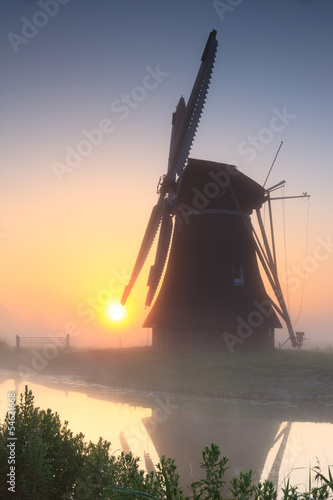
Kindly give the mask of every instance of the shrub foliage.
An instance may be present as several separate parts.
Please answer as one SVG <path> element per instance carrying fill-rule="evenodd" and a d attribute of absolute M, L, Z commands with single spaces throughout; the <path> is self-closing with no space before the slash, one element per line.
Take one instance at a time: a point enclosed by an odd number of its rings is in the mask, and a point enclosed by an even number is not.
<path fill-rule="evenodd" d="M 34 405 L 34 396 L 26 385 L 25 393 L 21 395 L 15 410 L 15 492 L 9 490 L 7 481 L 9 468 L 7 447 L 10 424 L 7 414 L 0 428 L 0 499 L 39 499 L 45 500 L 78 499 L 86 500 L 107 499 L 131 500 L 143 498 L 173 500 L 218 500 L 225 499 L 248 500 L 275 500 L 279 494 L 271 481 L 254 484 L 252 470 L 233 477 L 228 485 L 224 479 L 228 461 L 227 457 L 221 455 L 219 447 L 213 443 L 202 451 L 202 462 L 200 466 L 203 472 L 203 479 L 190 483 L 187 494 L 180 485 L 180 479 L 175 460 L 163 456 L 153 472 L 147 473 L 139 468 L 139 460 L 130 453 L 116 456 L 110 453 L 111 443 L 100 438 L 97 444 L 85 442 L 83 433 L 75 435 L 68 429 L 68 422 L 62 423 L 58 414 L 49 410 L 42 410 Z M 333 479 L 330 470 L 328 479 L 317 471 L 317 479 L 322 482 L 320 486 L 310 488 L 309 493 L 300 493 L 287 482 L 278 496 L 286 500 L 303 500 L 332 498 L 333 488 Z"/>

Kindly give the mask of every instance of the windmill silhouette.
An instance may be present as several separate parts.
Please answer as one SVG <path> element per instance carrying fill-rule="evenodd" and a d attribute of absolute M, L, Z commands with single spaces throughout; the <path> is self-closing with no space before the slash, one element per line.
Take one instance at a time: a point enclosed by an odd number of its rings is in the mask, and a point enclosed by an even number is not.
<path fill-rule="evenodd" d="M 160 282 L 167 259 L 171 240 L 170 256 L 159 294 L 143 326 L 152 328 L 152 345 L 159 348 L 214 348 L 229 349 L 274 348 L 274 329 L 282 327 L 276 313 L 285 321 L 292 345 L 296 347 L 297 343 L 278 279 L 271 212 L 271 192 L 284 183 L 266 189 L 239 171 L 232 165 L 188 158 L 203 109 L 211 78 L 217 49 L 216 30 L 210 34 L 201 59 L 201 64 L 188 103 L 181 97 L 173 115 L 171 140 L 167 173 L 160 180 L 158 186 L 158 200 L 152 211 L 129 283 L 125 288 L 121 302 L 124 305 L 143 266 L 157 232 L 160 228 L 155 260 L 149 272 L 146 306 L 150 307 Z M 268 240 L 259 209 L 264 203 L 268 203 L 271 223 L 271 246 Z M 277 299 L 276 305 L 266 293 L 260 273 L 257 258 L 260 261 Z M 257 214 L 261 237 L 256 234 L 250 216 L 254 209 Z"/>

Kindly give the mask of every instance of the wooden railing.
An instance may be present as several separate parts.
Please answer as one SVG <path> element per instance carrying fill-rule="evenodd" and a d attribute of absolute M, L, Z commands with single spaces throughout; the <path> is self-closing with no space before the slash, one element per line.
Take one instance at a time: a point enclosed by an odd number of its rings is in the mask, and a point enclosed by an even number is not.
<path fill-rule="evenodd" d="M 65 348 L 69 348 L 69 334 L 65 335 L 67 336 L 61 337 L 56 337 L 34 336 L 22 336 L 16 335 L 16 349 L 17 351 L 25 344 L 39 345 L 52 344 Z"/>

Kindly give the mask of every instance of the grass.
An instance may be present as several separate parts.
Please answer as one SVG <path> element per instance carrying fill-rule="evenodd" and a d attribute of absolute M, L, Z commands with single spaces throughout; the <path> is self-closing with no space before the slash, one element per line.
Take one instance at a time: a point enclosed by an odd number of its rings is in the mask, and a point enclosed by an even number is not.
<path fill-rule="evenodd" d="M 44 367 L 38 373 L 78 375 L 85 379 L 116 387 L 137 387 L 186 393 L 213 393 L 214 391 L 230 393 L 245 397 L 250 394 L 281 397 L 333 395 L 333 352 L 275 350 L 270 352 L 243 352 L 231 354 L 216 352 L 161 351 L 148 348 L 77 350 L 72 348 L 67 351 L 61 351 L 51 360 L 44 359 Z M 31 369 L 33 361 L 32 351 L 26 347 L 17 354 L 13 349 L 0 349 L 0 363 L 2 368 L 15 370 L 23 366 Z M 42 346 L 37 352 L 43 353 Z"/>

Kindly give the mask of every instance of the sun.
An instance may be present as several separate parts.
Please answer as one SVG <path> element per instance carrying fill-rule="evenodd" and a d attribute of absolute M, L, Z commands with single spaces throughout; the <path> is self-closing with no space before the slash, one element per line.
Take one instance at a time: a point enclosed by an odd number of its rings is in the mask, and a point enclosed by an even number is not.
<path fill-rule="evenodd" d="M 121 305 L 122 304 L 115 302 L 111 302 L 113 303 L 108 304 L 106 308 L 106 315 L 109 320 L 113 322 L 119 322 L 124 319 L 126 312 L 125 307 Z"/>

